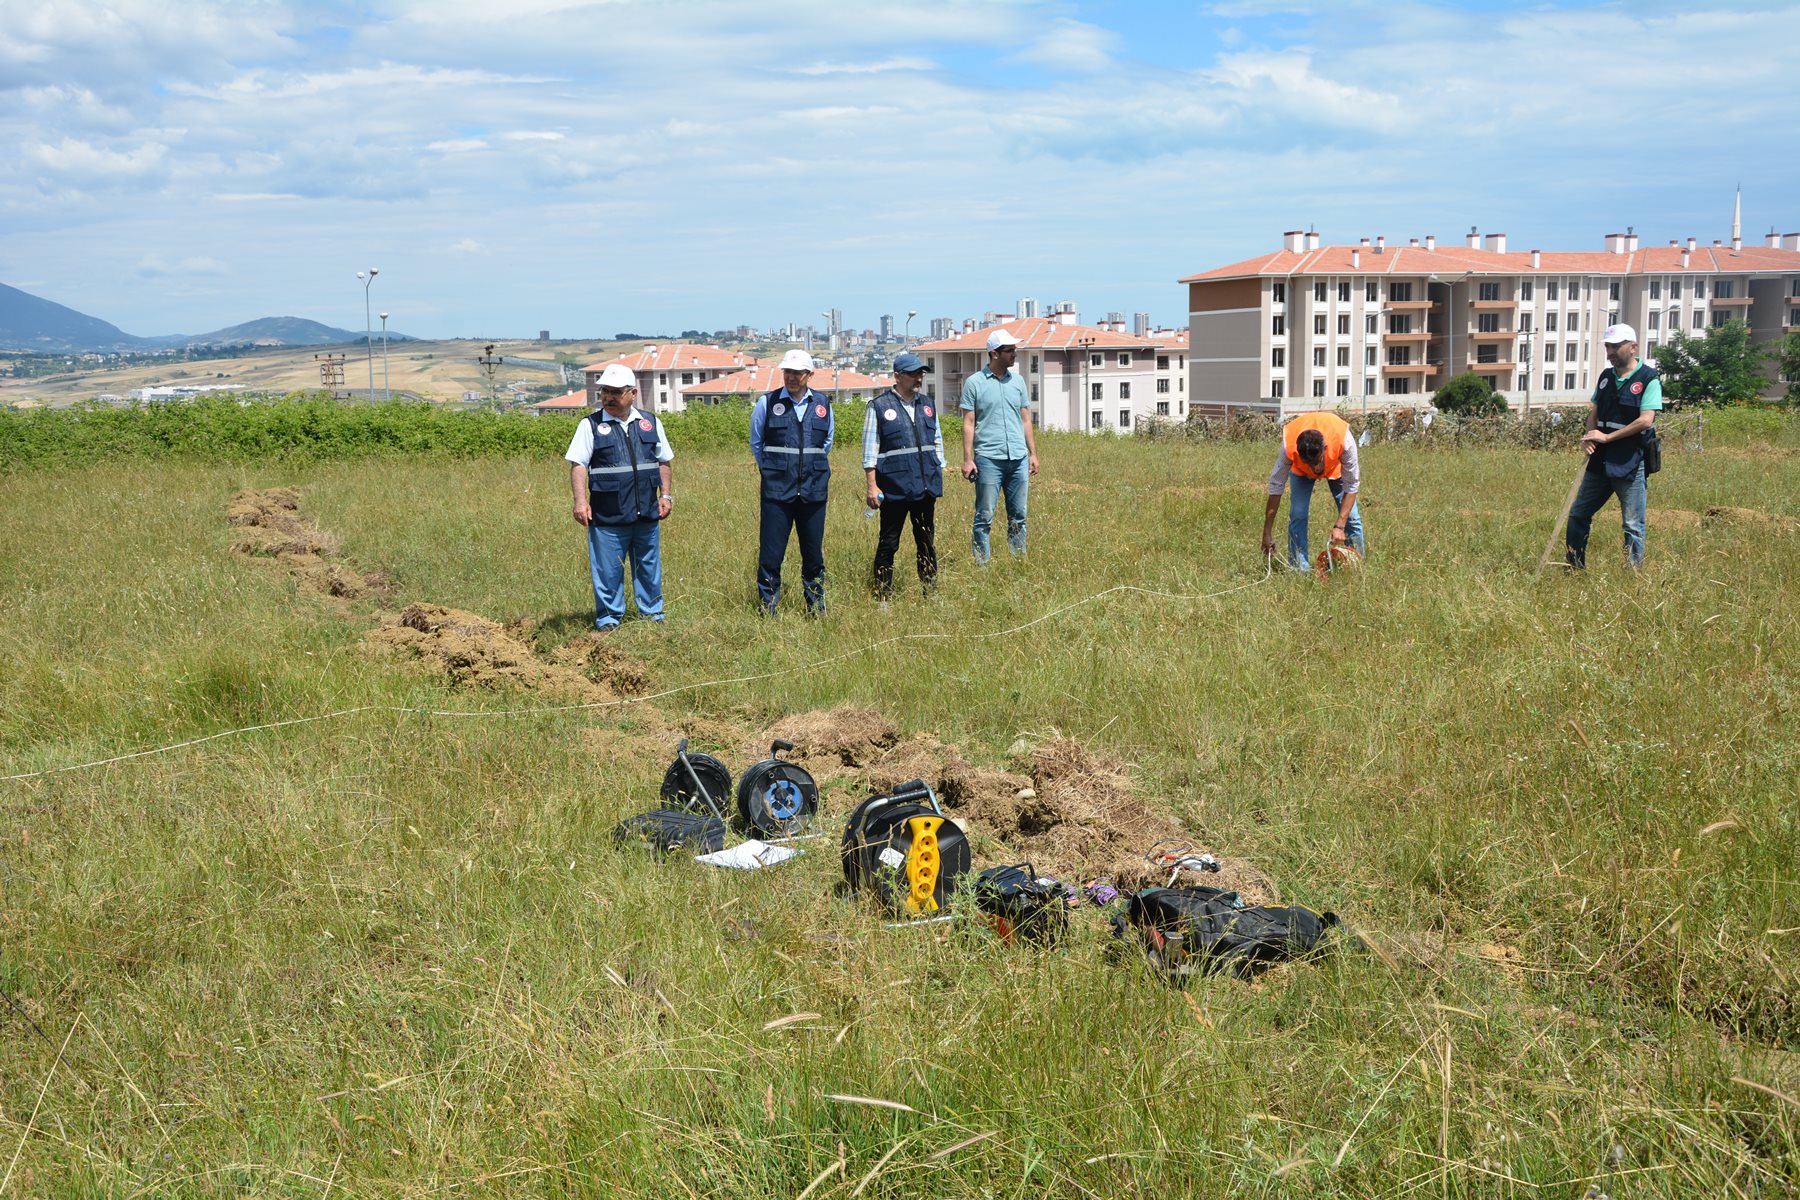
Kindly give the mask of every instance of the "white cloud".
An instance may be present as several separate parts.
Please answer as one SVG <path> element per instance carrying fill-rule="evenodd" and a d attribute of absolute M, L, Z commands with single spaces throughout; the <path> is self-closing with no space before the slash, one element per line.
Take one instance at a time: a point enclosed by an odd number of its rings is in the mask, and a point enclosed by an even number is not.
<path fill-rule="evenodd" d="M 31 159 L 53 172 L 80 177 L 97 178 L 141 175 L 154 169 L 163 161 L 168 152 L 168 147 L 158 143 L 143 143 L 123 151 L 109 149 L 81 140 L 66 137 L 54 144 L 40 142 L 28 146 L 26 152 Z"/>
<path fill-rule="evenodd" d="M 1097 72 L 1114 66 L 1113 54 L 1122 41 L 1116 33 L 1096 26 L 1065 18 L 1060 18 L 1053 22 L 1048 30 L 1025 49 L 1012 56 L 1017 60 L 1055 69 L 1077 72 Z"/>
<path fill-rule="evenodd" d="M 192 256 L 183 258 L 171 265 L 158 255 L 150 254 L 140 259 L 136 266 L 137 274 L 147 278 L 157 278 L 183 276 L 213 276 L 227 274 L 227 268 L 224 263 L 210 256 Z"/>
<path fill-rule="evenodd" d="M 463 153 L 487 149 L 489 144 L 484 140 L 479 138 L 463 138 L 435 141 L 427 144 L 428 149 L 448 154 Z"/>
<path fill-rule="evenodd" d="M 479 255 L 487 253 L 486 249 L 475 239 L 464 237 L 446 247 L 446 252 L 455 255 Z"/>
<path fill-rule="evenodd" d="M 794 74 L 805 76 L 844 75 L 863 75 L 902 71 L 930 71 L 936 66 L 930 59 L 914 56 L 892 56 L 877 61 L 834 63 L 817 63 L 792 69 Z"/>

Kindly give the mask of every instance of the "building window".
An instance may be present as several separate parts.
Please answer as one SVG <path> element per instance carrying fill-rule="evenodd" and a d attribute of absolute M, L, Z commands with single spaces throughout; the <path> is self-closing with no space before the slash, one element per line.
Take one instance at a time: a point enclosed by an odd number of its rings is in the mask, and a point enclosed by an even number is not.
<path fill-rule="evenodd" d="M 1127 352 L 1120 352 L 1117 356 L 1117 365 L 1120 367 L 1129 367 L 1131 364 L 1131 355 Z"/>
<path fill-rule="evenodd" d="M 1715 284 L 1713 295 L 1715 299 L 1727 299 L 1734 297 L 1734 282 L 1727 280 L 1721 280 Z"/>
<path fill-rule="evenodd" d="M 1170 391 L 1170 381 L 1165 378 L 1156 380 L 1156 392 L 1159 394 L 1168 394 Z"/>
<path fill-rule="evenodd" d="M 1031 387 L 1031 403 L 1036 404 L 1039 399 L 1038 385 L 1034 383 Z"/>
<path fill-rule="evenodd" d="M 1729 318 L 1729 314 L 1724 310 L 1715 310 L 1712 315 L 1712 324 L 1716 327 L 1723 326 Z"/>
<path fill-rule="evenodd" d="M 1528 312 L 1519 315 L 1518 322 L 1518 328 L 1520 332 L 1527 332 L 1533 330 L 1533 315 Z"/>
<path fill-rule="evenodd" d="M 692 384 L 693 380 L 693 376 L 691 372 L 684 372 L 682 375 L 682 384 L 684 387 Z"/>
<path fill-rule="evenodd" d="M 1656 330 L 1660 328 L 1660 319 L 1661 315 L 1659 311 L 1653 310 L 1648 313 L 1647 322 L 1649 330 Z"/>
<path fill-rule="evenodd" d="M 1800 328 L 1800 308 L 1790 309 L 1789 320 L 1789 324 L 1796 328 Z"/>
<path fill-rule="evenodd" d="M 1403 366 L 1411 364 L 1410 348 L 1406 346 L 1396 346 L 1388 348 L 1387 361 L 1389 365 Z"/>
<path fill-rule="evenodd" d="M 1682 282 L 1679 278 L 1670 280 L 1670 300 L 1680 300 L 1682 292 Z"/>
<path fill-rule="evenodd" d="M 1545 332 L 1556 332 L 1558 328 L 1558 314 L 1554 312 L 1545 313 L 1544 328 Z"/>
<path fill-rule="evenodd" d="M 1477 348 L 1476 362 L 1490 364 L 1499 362 L 1497 345 L 1490 343 Z"/>
<path fill-rule="evenodd" d="M 1160 371 L 1165 371 L 1169 369 L 1169 357 L 1166 355 L 1158 355 L 1156 362 L 1156 369 Z"/>
<path fill-rule="evenodd" d="M 1104 366 L 1104 356 L 1099 353 L 1091 353 L 1089 361 L 1090 367 L 1099 368 Z M 1279 316 L 1275 318 L 1277 324 L 1276 333 L 1281 332 L 1280 325 L 1281 318 Z"/>
<path fill-rule="evenodd" d="M 1568 314 L 1567 327 L 1567 331 L 1573 333 L 1579 331 L 1580 315 L 1579 311 L 1572 311 Z"/>
<path fill-rule="evenodd" d="M 1659 343 L 1653 340 L 1649 342 L 1645 357 L 1652 360 L 1656 358 L 1657 351 Z"/>
<path fill-rule="evenodd" d="M 1092 401 L 1099 401 L 1103 399 L 1103 384 L 1099 383 L 1093 383 L 1090 388 Z"/>
<path fill-rule="evenodd" d="M 1694 281 L 1693 294 L 1695 299 L 1704 299 L 1706 295 L 1706 283 L 1705 279 L 1701 278 Z"/>
<path fill-rule="evenodd" d="M 1697 330 L 1705 327 L 1704 314 L 1702 310 L 1696 309 L 1692 315 L 1692 327 Z"/>
<path fill-rule="evenodd" d="M 1325 366 L 1325 347 L 1315 347 L 1313 351 L 1313 366 L 1320 368 Z"/>
<path fill-rule="evenodd" d="M 1548 341 L 1544 345 L 1544 362 L 1552 362 L 1556 361 L 1557 355 L 1557 343 Z"/>
<path fill-rule="evenodd" d="M 1369 346 L 1365 348 L 1365 365 L 1369 366 L 1373 366 L 1377 365 L 1377 349 L 1373 346 Z"/>
<path fill-rule="evenodd" d="M 1386 393 L 1392 395 L 1404 395 L 1410 393 L 1410 380 L 1402 376 L 1388 378 L 1386 384 Z"/>
<path fill-rule="evenodd" d="M 1336 381 L 1335 394 L 1339 396 L 1349 396 L 1349 382 L 1347 378 L 1341 378 Z"/>
<path fill-rule="evenodd" d="M 1315 398 L 1322 398 L 1325 394 L 1325 381 L 1322 379 L 1315 379 L 1312 385 L 1312 393 Z"/>
<path fill-rule="evenodd" d="M 1285 320 L 1283 314 L 1275 314 L 1272 319 L 1272 323 L 1271 332 L 1273 336 L 1281 336 L 1285 334 Z"/>
<path fill-rule="evenodd" d="M 1660 278 L 1652 278 L 1649 283 L 1649 299 L 1661 299 L 1661 292 L 1662 282 Z M 1613 298 L 1617 299 L 1616 293 Z"/>
<path fill-rule="evenodd" d="M 1326 325 L 1327 319 L 1324 314 L 1319 314 L 1315 316 L 1314 327 L 1314 334 L 1317 336 L 1324 336 L 1327 331 Z"/>
<path fill-rule="evenodd" d="M 1351 283 L 1347 282 L 1340 282 L 1338 289 L 1338 300 L 1342 303 L 1349 303 Z"/>
<path fill-rule="evenodd" d="M 1620 283 L 1615 280 L 1610 282 L 1609 287 L 1609 300 L 1615 302 L 1620 299 Z"/>
<path fill-rule="evenodd" d="M 1520 283 L 1519 290 L 1520 300 L 1528 302 L 1533 300 L 1534 292 L 1534 281 L 1530 280 L 1525 280 Z"/>
<path fill-rule="evenodd" d="M 1030 357 L 1029 366 L 1029 370 L 1031 374 L 1038 374 L 1040 369 L 1040 355 L 1034 354 Z"/>
<path fill-rule="evenodd" d="M 1410 281 L 1389 283 L 1389 302 L 1410 302 L 1412 298 L 1412 285 Z"/>
<path fill-rule="evenodd" d="M 1555 390 L 1555 375 L 1552 373 L 1546 373 L 1543 378 L 1543 388 L 1546 392 Z"/>
<path fill-rule="evenodd" d="M 1348 314 L 1343 314 L 1338 317 L 1337 324 L 1337 333 L 1341 336 L 1348 336 L 1350 332 L 1350 318 Z"/>
<path fill-rule="evenodd" d="M 1119 383 L 1119 398 L 1122 400 L 1129 400 L 1131 393 L 1131 383 L 1123 381 Z"/>
<path fill-rule="evenodd" d="M 1791 281 L 1790 293 L 1791 297 L 1800 298 L 1800 277 Z"/>
<path fill-rule="evenodd" d="M 1129 428 L 1131 423 L 1131 413 L 1127 410 L 1121 410 L 1118 414 L 1118 425 L 1122 428 Z"/>
<path fill-rule="evenodd" d="M 1499 332 L 1499 313 L 1488 312 L 1477 314 L 1477 332 L 1490 333 Z"/>
<path fill-rule="evenodd" d="M 1347 347 L 1339 347 L 1337 351 L 1337 364 L 1340 368 L 1349 366 L 1349 348 Z"/>
<path fill-rule="evenodd" d="M 1572 373 L 1566 373 L 1564 376 L 1564 390 L 1573 392 L 1576 388 L 1576 376 Z"/>
<path fill-rule="evenodd" d="M 1093 410 L 1090 414 L 1090 429 L 1094 430 L 1098 430 L 1102 428 L 1103 415 L 1101 411 L 1097 410 Z"/>
<path fill-rule="evenodd" d="M 1169 416 L 1169 401 L 1158 401 L 1156 405 L 1156 412 L 1158 416 Z"/>
<path fill-rule="evenodd" d="M 1281 347 L 1274 347 L 1271 352 L 1271 366 L 1277 368 L 1283 368 L 1285 365 L 1285 348 Z"/>
<path fill-rule="evenodd" d="M 1478 300 L 1483 301 L 1498 301 L 1500 297 L 1500 284 L 1496 281 L 1485 281 L 1478 284 Z"/>
<path fill-rule="evenodd" d="M 1378 286 L 1375 282 L 1370 282 L 1366 285 L 1365 294 L 1365 301 L 1368 303 L 1375 303 L 1378 298 Z"/>
<path fill-rule="evenodd" d="M 1372 395 L 1376 393 L 1376 378 L 1373 376 L 1366 376 L 1364 382 L 1364 395 Z"/>
<path fill-rule="evenodd" d="M 1271 382 L 1270 391 L 1271 398 L 1278 399 L 1283 398 L 1285 389 L 1284 381 L 1280 380 L 1275 380 Z"/>
<path fill-rule="evenodd" d="M 1559 300 L 1559 281 L 1555 279 L 1551 279 L 1546 282 L 1546 300 L 1553 302 Z"/>
<path fill-rule="evenodd" d="M 1286 287 L 1284 282 L 1275 282 L 1272 286 L 1272 303 L 1279 305 L 1285 305 L 1286 301 Z"/>
<path fill-rule="evenodd" d="M 1376 335 L 1378 332 L 1378 315 L 1371 314 L 1365 317 L 1365 333 L 1368 335 Z"/>
<path fill-rule="evenodd" d="M 1525 391 L 1529 389 L 1529 378 L 1528 374 L 1524 372 L 1520 372 L 1516 378 L 1516 390 Z"/>
<path fill-rule="evenodd" d="M 1314 294 L 1315 302 L 1320 303 L 1326 302 L 1327 298 L 1327 284 L 1323 281 L 1318 281 L 1315 285 Z"/>

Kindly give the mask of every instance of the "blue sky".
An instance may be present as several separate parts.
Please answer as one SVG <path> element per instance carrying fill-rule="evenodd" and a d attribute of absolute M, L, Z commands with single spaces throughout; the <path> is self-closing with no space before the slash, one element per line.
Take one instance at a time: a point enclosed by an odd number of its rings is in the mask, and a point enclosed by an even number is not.
<path fill-rule="evenodd" d="M 600 335 L 812 321 L 834 306 L 857 328 L 882 315 L 971 316 L 1027 296 L 1076 302 L 1084 320 L 1115 310 L 1185 322 L 1179 276 L 1276 249 L 1283 229 L 1313 225 L 1328 242 L 1504 230 L 1515 248 L 1600 249 L 1603 234 L 1631 224 L 1647 242 L 1728 236 L 1733 186 L 1743 184 L 1745 235 L 1800 229 L 1800 159 L 1790 135 L 1800 62 L 1800 23 L 1791 0 L 1549 4 L 1224 0 L 1214 3 L 898 0 L 883 4 L 529 0 L 227 0 L 0 0 L 0 280 L 144 334 L 200 332 L 260 316 L 293 314 L 355 329 L 363 318 L 359 267 L 380 267 L 372 296 L 396 330 L 422 336 Z"/>

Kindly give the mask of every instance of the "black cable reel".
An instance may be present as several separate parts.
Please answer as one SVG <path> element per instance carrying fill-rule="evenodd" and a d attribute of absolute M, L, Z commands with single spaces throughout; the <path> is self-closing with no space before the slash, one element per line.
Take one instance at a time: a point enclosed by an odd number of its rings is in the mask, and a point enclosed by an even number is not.
<path fill-rule="evenodd" d="M 798 765 L 780 758 L 780 752 L 794 749 L 793 743 L 779 738 L 771 743 L 770 757 L 751 766 L 740 778 L 736 794 L 738 814 L 744 829 L 765 837 L 788 837 L 804 831 L 818 811 L 819 791 L 811 775 Z"/>
<path fill-rule="evenodd" d="M 687 738 L 682 738 L 679 744 L 676 757 L 667 768 L 661 787 L 660 797 L 671 806 L 685 811 L 704 814 L 724 819 L 723 804 L 731 789 L 731 773 L 724 763 L 711 755 L 687 752 Z"/>

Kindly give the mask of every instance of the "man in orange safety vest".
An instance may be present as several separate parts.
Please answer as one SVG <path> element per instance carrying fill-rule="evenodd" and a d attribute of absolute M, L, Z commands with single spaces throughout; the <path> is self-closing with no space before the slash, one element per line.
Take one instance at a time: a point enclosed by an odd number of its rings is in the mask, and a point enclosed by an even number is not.
<path fill-rule="evenodd" d="M 1364 535 L 1357 504 L 1360 481 L 1356 441 L 1346 421 L 1331 412 L 1317 411 L 1298 416 L 1284 425 L 1282 445 L 1269 480 L 1261 547 L 1265 558 L 1274 554 L 1273 527 L 1283 491 L 1291 490 L 1287 546 L 1288 561 L 1297 570 L 1308 568 L 1308 519 L 1313 488 L 1316 481 L 1325 479 L 1339 512 L 1331 533 L 1331 545 L 1351 544 L 1360 556 L 1364 550 Z"/>

